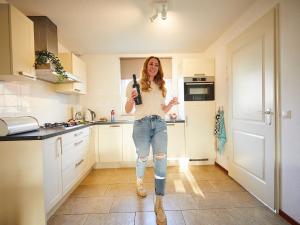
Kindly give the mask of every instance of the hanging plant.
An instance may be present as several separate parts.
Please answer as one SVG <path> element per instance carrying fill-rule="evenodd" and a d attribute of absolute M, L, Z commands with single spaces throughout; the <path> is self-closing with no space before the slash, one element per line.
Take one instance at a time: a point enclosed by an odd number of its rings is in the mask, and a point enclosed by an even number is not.
<path fill-rule="evenodd" d="M 54 69 L 55 71 L 58 75 L 58 80 L 61 81 L 62 81 L 67 78 L 67 76 L 66 72 L 60 62 L 59 58 L 51 52 L 50 52 L 46 50 L 41 50 L 43 51 L 36 51 L 35 54 L 36 57 L 35 62 L 35 66 L 44 64 L 49 63 L 49 61 L 53 64 L 55 68 Z"/>

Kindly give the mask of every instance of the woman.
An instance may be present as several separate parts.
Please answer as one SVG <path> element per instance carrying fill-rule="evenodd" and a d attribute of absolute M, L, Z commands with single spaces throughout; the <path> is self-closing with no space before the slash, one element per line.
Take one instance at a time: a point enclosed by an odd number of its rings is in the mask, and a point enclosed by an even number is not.
<path fill-rule="evenodd" d="M 143 179 L 148 156 L 150 149 L 150 145 L 152 146 L 153 154 L 155 177 L 155 192 L 156 196 L 155 203 L 155 211 L 157 224 L 166 224 L 167 222 L 162 203 L 162 197 L 164 196 L 166 179 L 167 159 L 167 128 L 164 119 L 165 114 L 176 104 L 178 104 L 176 96 L 165 106 L 166 89 L 163 77 L 163 72 L 159 58 L 152 56 L 145 60 L 142 72 L 142 76 L 139 81 L 141 90 L 142 101 L 142 105 L 135 105 L 134 99 L 138 95 L 136 90 L 132 88 L 132 81 L 128 84 L 126 92 L 127 100 L 125 107 L 126 112 L 130 113 L 135 106 L 135 118 L 133 130 L 133 139 L 136 147 L 137 157 L 136 169 L 137 181 L 137 194 L 141 197 L 146 197 L 147 193 L 143 185 Z"/>

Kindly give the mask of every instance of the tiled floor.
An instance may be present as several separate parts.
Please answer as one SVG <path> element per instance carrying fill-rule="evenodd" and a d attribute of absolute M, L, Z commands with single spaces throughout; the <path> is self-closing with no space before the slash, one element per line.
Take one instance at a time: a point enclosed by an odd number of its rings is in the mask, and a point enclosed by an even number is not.
<path fill-rule="evenodd" d="M 164 205 L 169 225 L 263 225 L 281 225 L 288 224 L 280 217 L 271 212 L 222 171 L 218 168 L 214 166 L 191 166 L 185 171 L 181 171 L 179 167 L 168 167 L 168 173 L 166 189 L 166 195 L 164 198 Z M 153 168 L 147 168 L 144 181 L 148 192 L 148 196 L 142 199 L 136 196 L 135 183 L 135 168 L 124 168 L 122 169 L 109 169 L 93 170 L 67 200 L 48 221 L 48 225 L 155 225 L 155 215 L 153 211 L 154 203 L 154 199 Z"/>

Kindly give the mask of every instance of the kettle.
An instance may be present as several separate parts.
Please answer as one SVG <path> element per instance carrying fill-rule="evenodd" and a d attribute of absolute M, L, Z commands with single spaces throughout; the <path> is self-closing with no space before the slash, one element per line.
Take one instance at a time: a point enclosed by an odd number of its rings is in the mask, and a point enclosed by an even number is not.
<path fill-rule="evenodd" d="M 90 109 L 87 109 L 85 113 L 85 121 L 88 121 L 93 122 L 94 121 L 96 117 L 96 113 Z"/>

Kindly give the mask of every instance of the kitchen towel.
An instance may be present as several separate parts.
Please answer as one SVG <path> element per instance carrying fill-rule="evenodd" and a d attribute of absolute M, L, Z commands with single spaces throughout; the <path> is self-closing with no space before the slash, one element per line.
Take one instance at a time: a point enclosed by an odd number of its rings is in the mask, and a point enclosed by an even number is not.
<path fill-rule="evenodd" d="M 224 115 L 224 111 L 221 109 L 219 109 L 216 115 L 215 136 L 216 134 L 217 142 L 217 149 L 219 153 L 222 153 L 224 150 L 224 146 L 227 140 L 226 133 L 225 124 Z"/>

